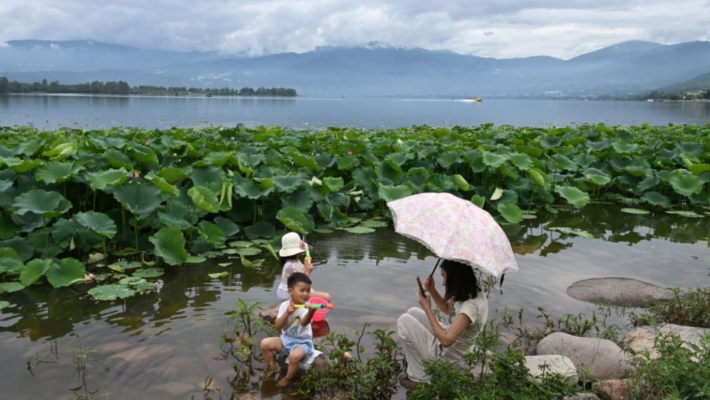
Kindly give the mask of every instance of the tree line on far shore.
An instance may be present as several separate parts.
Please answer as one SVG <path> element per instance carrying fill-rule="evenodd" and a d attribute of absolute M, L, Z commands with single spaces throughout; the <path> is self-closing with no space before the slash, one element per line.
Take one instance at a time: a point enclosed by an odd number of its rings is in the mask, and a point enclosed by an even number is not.
<path fill-rule="evenodd" d="M 49 82 L 45 79 L 40 82 L 26 83 L 28 82 L 9 81 L 7 77 L 0 77 L 0 93 L 30 93 L 34 92 L 53 93 L 101 94 L 127 95 L 131 94 L 150 95 L 207 95 L 230 96 L 279 96 L 294 97 L 298 95 L 294 88 L 270 88 L 260 87 L 256 89 L 249 87 L 244 87 L 240 89 L 226 87 L 222 88 L 170 87 L 143 85 L 131 87 L 126 81 L 110 81 L 106 82 L 94 81 L 90 83 L 68 84 L 63 84 L 57 81 Z"/>

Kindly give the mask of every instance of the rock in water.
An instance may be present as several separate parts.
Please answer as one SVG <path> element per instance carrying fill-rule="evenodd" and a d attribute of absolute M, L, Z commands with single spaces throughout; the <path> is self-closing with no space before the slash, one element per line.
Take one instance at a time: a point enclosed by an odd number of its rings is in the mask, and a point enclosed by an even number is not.
<path fill-rule="evenodd" d="M 567 290 L 567 294 L 576 299 L 587 302 L 610 305 L 636 307 L 647 307 L 656 301 L 669 300 L 673 295 L 671 290 L 664 288 L 645 282 L 634 279 L 624 278 L 606 277 L 608 278 L 595 278 L 582 280 L 574 283 Z"/>
<path fill-rule="evenodd" d="M 578 337 L 558 332 L 547 336 L 539 342 L 537 349 L 537 355 L 561 355 L 569 358 L 574 364 L 577 370 L 582 373 L 587 372 L 589 377 L 600 380 L 624 378 L 632 373 L 633 369 L 626 354 L 619 346 L 610 340 L 595 338 Z"/>

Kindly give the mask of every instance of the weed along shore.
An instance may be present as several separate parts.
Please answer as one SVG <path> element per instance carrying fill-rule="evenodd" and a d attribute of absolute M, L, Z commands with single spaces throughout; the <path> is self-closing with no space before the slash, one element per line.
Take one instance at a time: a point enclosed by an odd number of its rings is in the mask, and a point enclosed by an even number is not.
<path fill-rule="evenodd" d="M 543 128 L 487 125 L 445 128 L 427 126 L 382 130 L 335 127 L 319 130 L 244 126 L 157 130 L 134 128 L 38 130 L 30 126 L 0 127 L 0 344 L 8 350 L 7 389 L 11 396 L 98 398 L 118 395 L 139 398 L 434 398 L 575 398 L 580 392 L 604 398 L 710 397 L 706 383 L 710 376 L 710 299 L 707 240 L 710 205 L 710 126 L 609 126 L 600 124 Z M 506 277 L 503 293 L 494 278 L 484 278 L 491 313 L 464 370 L 438 360 L 426 366 L 433 384 L 419 385 L 400 379 L 405 366 L 393 321 L 416 302 L 414 276 L 429 274 L 436 260 L 426 247 L 394 234 L 387 202 L 424 192 L 449 192 L 487 210 L 503 228 L 517 257 L 521 272 Z M 314 340 L 322 360 L 283 391 L 264 379 L 259 340 L 276 334 L 272 323 L 258 316 L 276 302 L 280 237 L 288 231 L 301 232 L 313 246 L 314 287 L 334 295 L 323 336 Z M 77 381 L 69 385 L 56 377 L 73 368 Z"/>

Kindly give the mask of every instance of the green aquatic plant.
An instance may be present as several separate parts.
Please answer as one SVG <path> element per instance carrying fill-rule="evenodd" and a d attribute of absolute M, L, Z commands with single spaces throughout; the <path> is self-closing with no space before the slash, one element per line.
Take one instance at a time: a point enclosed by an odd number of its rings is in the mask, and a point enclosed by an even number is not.
<path fill-rule="evenodd" d="M 710 199 L 706 183 L 710 180 L 709 126 L 619 127 L 602 124 L 543 128 L 486 125 L 468 127 L 439 128 L 424 126 L 384 130 L 371 130 L 336 127 L 315 131 L 277 127 L 208 127 L 201 129 L 146 130 L 139 128 L 114 128 L 92 131 L 69 128 L 41 131 L 29 126 L 0 128 L 0 248 L 12 248 L 18 256 L 0 271 L 4 283 L 17 282 L 31 260 L 50 260 L 55 264 L 70 256 L 84 263 L 87 254 L 100 250 L 107 258 L 137 252 L 144 267 L 149 261 L 175 266 L 194 261 L 194 255 L 220 253 L 231 240 L 277 239 L 284 231 L 369 233 L 388 224 L 390 216 L 385 202 L 422 192 L 448 192 L 469 200 L 488 211 L 503 224 L 515 225 L 542 212 L 553 213 L 562 208 L 582 208 L 595 201 L 623 202 L 627 210 L 642 208 L 654 213 L 667 211 L 684 218 L 704 218 Z M 238 253 L 242 266 L 253 268 L 260 265 L 261 255 Z M 274 255 L 279 241 L 258 246 Z M 587 236 L 581 228 L 569 227 L 565 234 Z M 556 251 L 552 243 L 545 252 Z M 17 289 L 6 284 L 1 290 Z"/>

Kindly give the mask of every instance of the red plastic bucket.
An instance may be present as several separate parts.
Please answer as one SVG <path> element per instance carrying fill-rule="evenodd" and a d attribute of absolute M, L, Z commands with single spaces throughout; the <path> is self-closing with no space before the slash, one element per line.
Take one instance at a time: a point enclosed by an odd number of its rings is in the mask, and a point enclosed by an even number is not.
<path fill-rule="evenodd" d="M 317 322 L 324 321 L 328 311 L 327 307 L 323 309 L 317 309 L 312 318 L 312 322 Z M 320 304 L 327 305 L 328 303 L 327 301 L 321 298 L 315 297 L 313 297 L 309 299 L 309 303 L 314 304 Z"/>

